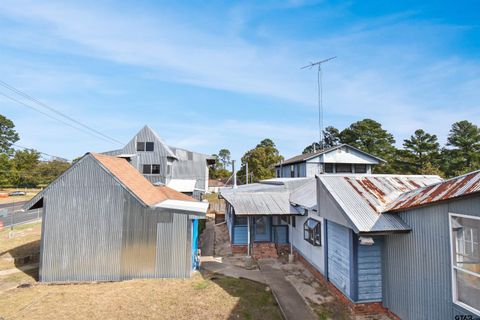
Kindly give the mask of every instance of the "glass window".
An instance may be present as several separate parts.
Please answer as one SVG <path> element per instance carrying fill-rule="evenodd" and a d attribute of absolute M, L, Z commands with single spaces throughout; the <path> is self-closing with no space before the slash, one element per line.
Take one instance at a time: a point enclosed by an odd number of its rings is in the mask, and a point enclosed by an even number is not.
<path fill-rule="evenodd" d="M 150 173 L 155 174 L 160 174 L 160 165 L 158 164 L 153 164 L 152 167 L 152 172 Z"/>
<path fill-rule="evenodd" d="M 292 227 L 294 227 L 295 229 L 296 225 L 296 217 L 295 216 L 291 216 L 291 221 Z"/>
<path fill-rule="evenodd" d="M 151 165 L 149 164 L 145 165 L 143 165 L 143 174 L 151 174 Z"/>
<path fill-rule="evenodd" d="M 366 173 L 367 171 L 367 165 L 365 164 L 356 164 L 354 165 L 355 173 Z"/>
<path fill-rule="evenodd" d="M 324 172 L 327 173 L 333 173 L 333 163 L 325 163 L 324 166 Z"/>
<path fill-rule="evenodd" d="M 305 221 L 304 226 L 304 239 L 308 242 L 315 246 L 321 246 L 321 222 L 310 218 Z"/>
<path fill-rule="evenodd" d="M 137 151 L 145 151 L 145 142 L 137 142 Z"/>
<path fill-rule="evenodd" d="M 336 173 L 350 173 L 352 172 L 352 168 L 351 164 L 336 164 Z"/>
<path fill-rule="evenodd" d="M 480 314 L 480 243 L 479 239 L 480 227 L 480 217 L 469 217 L 452 214 L 450 215 L 452 258 L 453 280 L 453 301 L 474 312 Z"/>
<path fill-rule="evenodd" d="M 256 217 L 255 220 L 255 234 L 258 235 L 265 235 L 267 232 L 267 223 L 266 219 L 269 219 L 266 217 Z"/>
<path fill-rule="evenodd" d="M 146 142 L 145 145 L 145 151 L 154 151 L 154 142 Z"/>
<path fill-rule="evenodd" d="M 235 219 L 235 225 L 247 225 L 247 217 L 245 216 L 237 216 L 236 214 Z"/>
<path fill-rule="evenodd" d="M 290 177 L 295 177 L 295 170 L 294 165 L 291 165 L 290 168 Z"/>

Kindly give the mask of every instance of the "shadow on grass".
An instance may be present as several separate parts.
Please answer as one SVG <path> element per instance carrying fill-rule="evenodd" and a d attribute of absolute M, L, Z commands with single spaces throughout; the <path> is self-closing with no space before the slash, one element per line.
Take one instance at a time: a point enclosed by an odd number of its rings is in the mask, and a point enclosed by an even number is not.
<path fill-rule="evenodd" d="M 36 268 L 25 268 L 29 265 L 39 262 L 40 248 L 40 240 L 35 240 L 37 241 L 32 241 L 0 253 L 0 258 L 6 258 L 13 259 L 14 265 L 18 269 L 27 276 L 32 278 L 36 281 L 38 281 L 39 277 L 38 273 L 40 269 Z"/>
<path fill-rule="evenodd" d="M 239 279 L 211 273 L 202 269 L 201 273 L 205 282 L 196 284 L 196 289 L 200 290 L 208 287 L 208 282 L 212 282 L 219 286 L 231 296 L 239 299 L 239 300 L 227 319 L 260 319 L 264 320 L 283 319 L 280 310 L 272 293 L 266 285 L 246 279 Z"/>

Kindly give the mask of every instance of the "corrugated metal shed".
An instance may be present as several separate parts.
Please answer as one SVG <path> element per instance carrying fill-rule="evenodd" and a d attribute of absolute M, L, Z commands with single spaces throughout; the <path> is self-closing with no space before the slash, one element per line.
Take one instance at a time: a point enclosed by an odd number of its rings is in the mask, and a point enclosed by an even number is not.
<path fill-rule="evenodd" d="M 397 211 L 419 206 L 427 205 L 433 203 L 447 200 L 480 192 L 480 170 L 473 172 L 425 187 L 414 190 L 401 195 L 386 208 L 386 211 Z"/>
<path fill-rule="evenodd" d="M 367 232 L 400 231 L 409 230 L 409 227 L 399 218 L 391 214 L 381 214 L 385 208 L 403 193 L 441 181 L 441 178 L 437 176 L 409 175 L 340 175 L 321 175 L 317 177 L 340 206 L 343 210 L 347 219 L 352 223 L 351 227 L 357 232 Z"/>

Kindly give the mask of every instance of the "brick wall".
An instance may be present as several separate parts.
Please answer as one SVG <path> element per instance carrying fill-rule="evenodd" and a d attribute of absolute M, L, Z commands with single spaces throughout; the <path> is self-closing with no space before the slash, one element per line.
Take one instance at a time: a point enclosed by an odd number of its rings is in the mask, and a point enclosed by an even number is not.
<path fill-rule="evenodd" d="M 314 277 L 328 289 L 330 293 L 339 299 L 345 304 L 349 307 L 352 312 L 357 315 L 385 315 L 391 319 L 396 320 L 400 320 L 400 318 L 385 308 L 383 306 L 380 302 L 364 303 L 354 303 L 349 299 L 338 289 L 330 282 L 313 266 L 300 254 L 299 254 L 297 250 L 294 250 L 294 255 L 295 259 L 304 265 L 306 269 L 310 271 Z"/>
<path fill-rule="evenodd" d="M 267 242 L 268 243 L 254 243 L 253 245 L 252 256 L 254 259 L 269 258 L 278 258 L 277 249 L 275 245 L 275 243 L 271 243 Z"/>
<path fill-rule="evenodd" d="M 234 254 L 247 254 L 247 245 L 231 245 L 231 252 Z"/>

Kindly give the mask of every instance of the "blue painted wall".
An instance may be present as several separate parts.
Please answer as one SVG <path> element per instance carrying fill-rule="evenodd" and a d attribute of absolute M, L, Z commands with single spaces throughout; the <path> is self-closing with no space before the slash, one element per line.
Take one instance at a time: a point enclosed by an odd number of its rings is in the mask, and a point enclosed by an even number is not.
<path fill-rule="evenodd" d="M 371 246 L 359 245 L 358 238 L 354 237 L 358 240 L 356 241 L 357 249 L 357 270 L 356 274 L 357 282 L 357 301 L 382 301 L 382 256 L 382 237 L 374 237 L 374 245 Z"/>
<path fill-rule="evenodd" d="M 232 243 L 238 245 L 243 245 L 247 244 L 248 239 L 247 226 L 239 226 L 235 225 L 234 227 L 233 234 L 233 239 Z"/>
<path fill-rule="evenodd" d="M 198 258 L 197 252 L 198 254 L 198 219 L 193 219 L 192 222 L 192 269 L 194 270 L 198 268 L 199 260 L 198 262 L 197 256 Z"/>
<path fill-rule="evenodd" d="M 348 297 L 351 297 L 351 271 L 350 260 L 352 251 L 351 244 L 351 230 L 345 227 L 330 221 L 328 221 L 327 228 L 328 254 L 327 252 L 328 266 L 328 279 L 333 284 Z"/>

